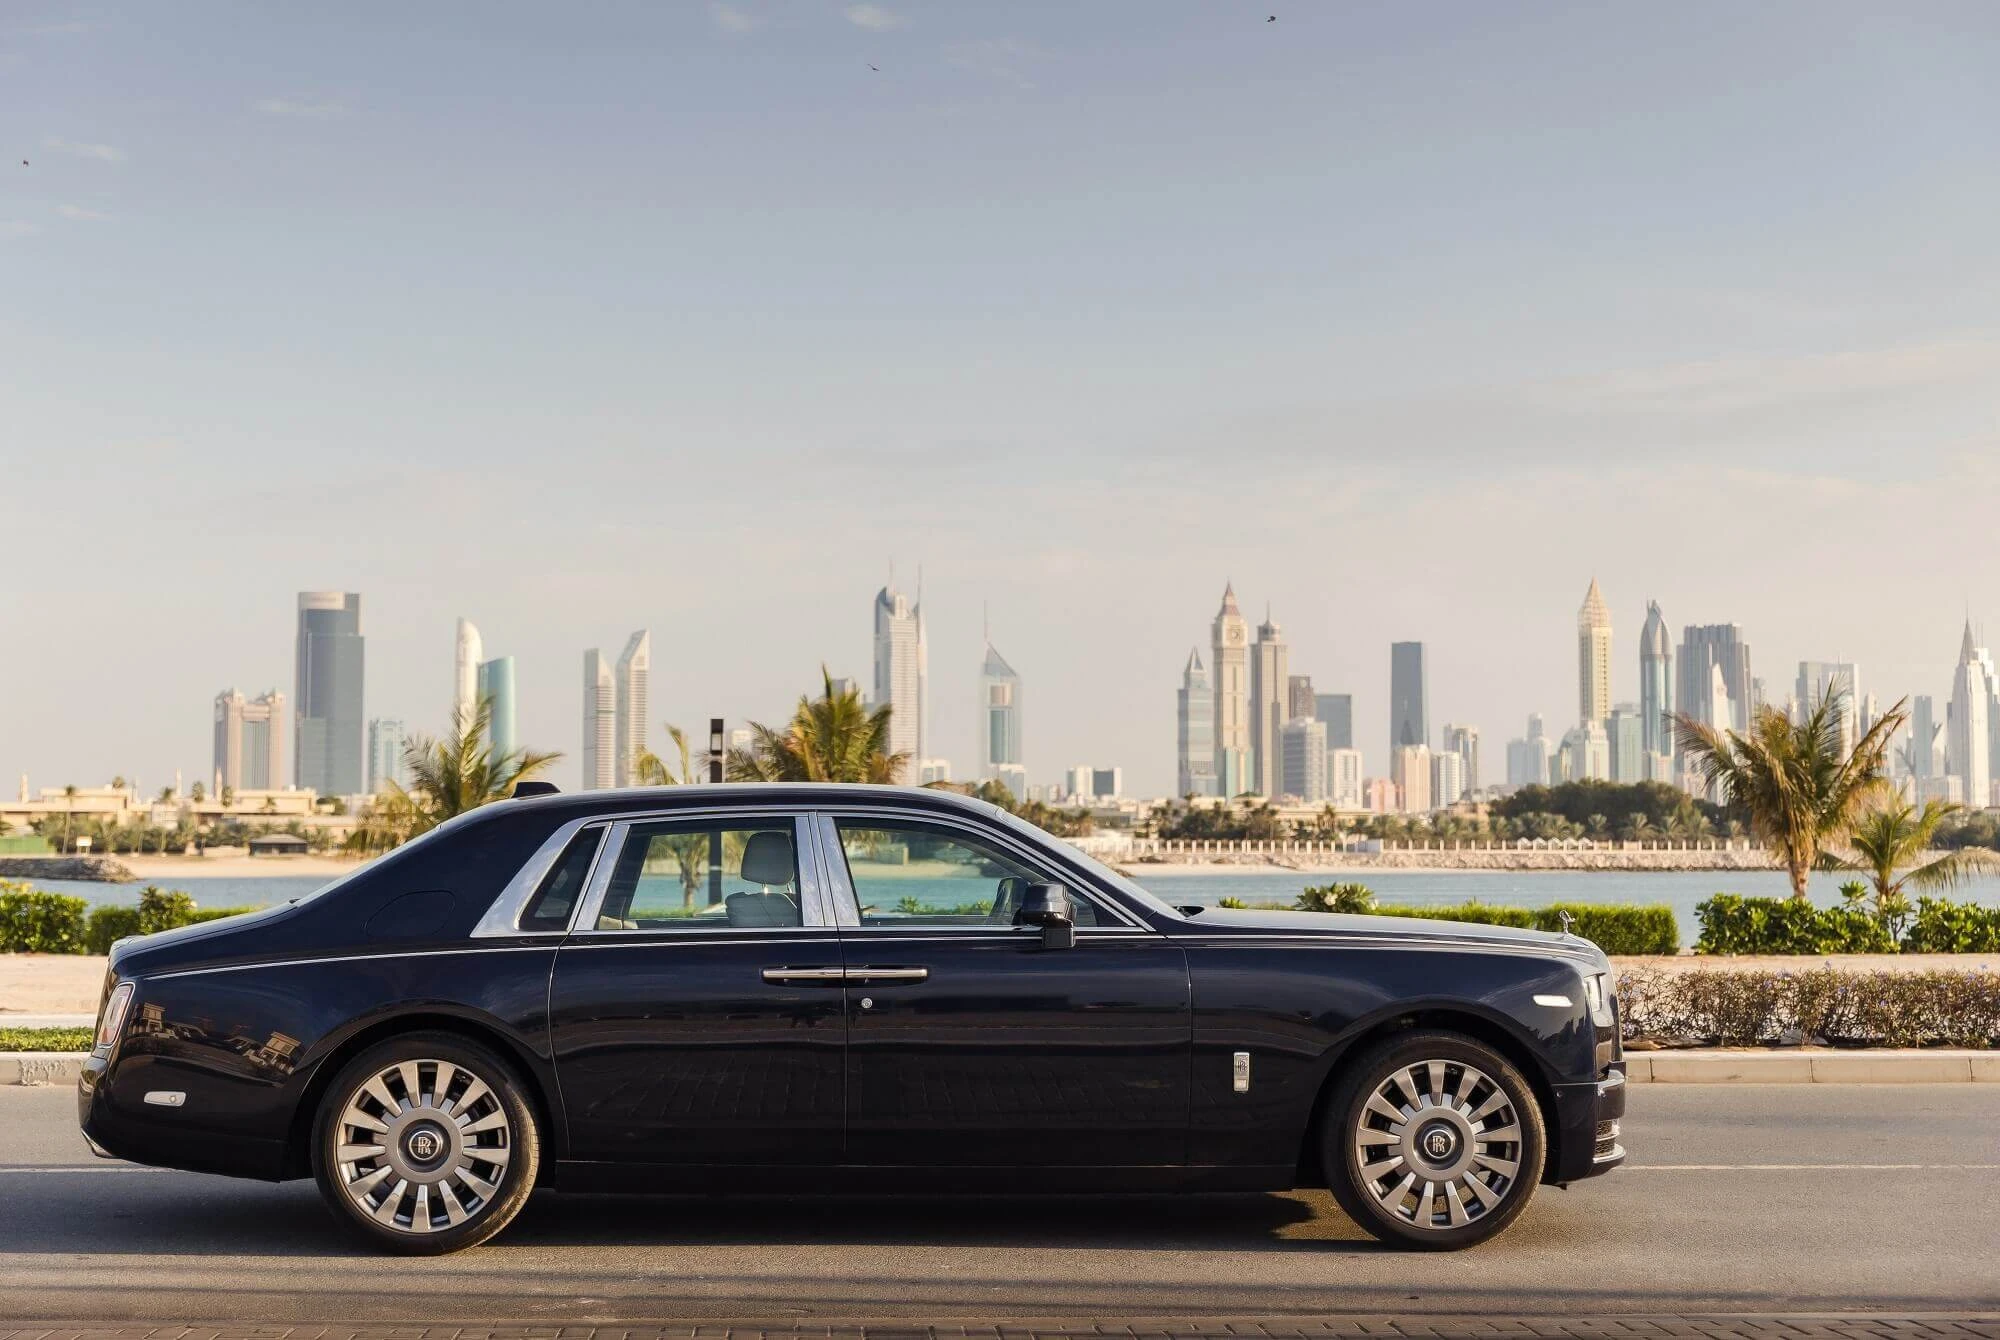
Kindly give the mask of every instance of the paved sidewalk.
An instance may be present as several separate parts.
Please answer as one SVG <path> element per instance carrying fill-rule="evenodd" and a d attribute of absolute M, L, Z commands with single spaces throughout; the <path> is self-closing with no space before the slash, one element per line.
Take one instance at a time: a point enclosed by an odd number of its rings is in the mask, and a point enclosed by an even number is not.
<path fill-rule="evenodd" d="M 641 1325 L 351 1326 L 93 1326 L 73 1324 L 0 1325 L 0 1340 L 1027 1340 L 1116 1337 L 1128 1340 L 1325 1340 L 1375 1336 L 1421 1340 L 1492 1340 L 1496 1337 L 1559 1340 L 1873 1340 L 1989 1340 L 2000 1337 L 2000 1314 L 1843 1314 L 1694 1315 L 1402 1316 L 1375 1315 L 1241 1319 L 1034 1320 L 981 1324 L 722 1322 Z"/>

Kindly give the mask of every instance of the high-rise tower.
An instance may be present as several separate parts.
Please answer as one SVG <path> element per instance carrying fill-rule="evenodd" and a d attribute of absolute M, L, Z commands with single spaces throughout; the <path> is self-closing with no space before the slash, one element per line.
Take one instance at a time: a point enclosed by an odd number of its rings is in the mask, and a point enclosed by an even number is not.
<path fill-rule="evenodd" d="M 1242 615 L 1231 584 L 1227 584 L 1221 606 L 1212 626 L 1212 656 L 1215 702 L 1213 726 L 1215 746 L 1215 771 L 1219 795 L 1233 797 L 1255 788 L 1251 762 L 1252 725 L 1250 712 L 1248 626 Z"/>
<path fill-rule="evenodd" d="M 1421 642 L 1398 642 L 1391 645 L 1390 725 L 1389 755 L 1394 758 L 1398 749 L 1420 745 L 1429 748 L 1426 646 Z"/>
<path fill-rule="evenodd" d="M 1197 651 L 1190 651 L 1177 697 L 1177 795 L 1206 797 L 1218 795 L 1214 719 L 1216 695 Z"/>
<path fill-rule="evenodd" d="M 1288 651 L 1281 629 L 1270 616 L 1268 608 L 1266 619 L 1258 628 L 1250 660 L 1252 787 L 1260 796 L 1276 796 L 1282 791 L 1281 731 L 1288 714 L 1290 685 Z"/>
<path fill-rule="evenodd" d="M 926 753 L 925 727 L 927 680 L 927 657 L 921 606 L 889 585 L 880 590 L 873 604 L 874 637 L 873 704 L 890 707 L 888 752 L 905 755 L 903 780 L 914 782 Z"/>
<path fill-rule="evenodd" d="M 1955 670 L 1948 720 L 1947 767 L 1949 775 L 1959 778 L 1965 805 L 1981 809 L 1990 803 L 1990 743 L 1987 723 L 1994 691 L 1994 666 L 1985 648 L 1976 646 L 1969 619 L 1964 629 L 1959 660 Z"/>
<path fill-rule="evenodd" d="M 614 785 L 616 724 L 614 677 L 611 666 L 601 650 L 593 648 L 584 652 L 582 711 L 582 790 L 605 789 Z"/>
<path fill-rule="evenodd" d="M 1579 722 L 1605 722 L 1611 710 L 1611 673 L 1612 627 L 1609 609 L 1593 576 L 1578 616 L 1579 672 Z"/>
<path fill-rule="evenodd" d="M 361 794 L 363 786 L 363 697 L 365 645 L 360 625 L 360 594 L 351 592 L 315 591 L 299 593 L 295 664 L 295 774 L 297 786 L 328 796 Z"/>
<path fill-rule="evenodd" d="M 1720 729 L 1746 730 L 1756 699 L 1749 649 L 1737 624 L 1685 626 L 1677 654 L 1673 678 L 1677 713 Z M 1726 717 L 1717 717 L 1711 670 L 1720 671 L 1727 707 Z"/>
<path fill-rule="evenodd" d="M 1673 753 L 1673 736 L 1670 716 L 1674 702 L 1672 690 L 1673 661 L 1671 638 L 1658 602 L 1648 601 L 1646 620 L 1640 636 L 1640 689 L 1641 747 L 1644 754 L 1666 757 Z"/>
<path fill-rule="evenodd" d="M 647 750 L 647 718 L 649 710 L 650 632 L 643 629 L 632 633 L 618 660 L 615 673 L 614 727 L 615 735 L 613 770 L 616 786 L 634 785 L 637 762 Z"/>
<path fill-rule="evenodd" d="M 480 694 L 479 681 L 480 668 L 483 662 L 483 640 L 477 626 L 463 616 L 456 623 L 454 670 L 453 723 L 470 715 L 475 709 Z"/>
<path fill-rule="evenodd" d="M 1026 773 L 1024 764 L 1021 683 L 1019 676 L 988 639 L 980 674 L 980 705 L 979 778 L 1002 782 L 1018 800 L 1026 800 Z"/>

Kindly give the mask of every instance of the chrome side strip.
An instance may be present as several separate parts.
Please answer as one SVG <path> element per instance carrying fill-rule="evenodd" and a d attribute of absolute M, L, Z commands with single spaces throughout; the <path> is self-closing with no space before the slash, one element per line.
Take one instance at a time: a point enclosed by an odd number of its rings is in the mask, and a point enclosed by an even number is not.
<path fill-rule="evenodd" d="M 135 980 L 156 981 L 185 977 L 273 968 L 292 967 L 405 958 L 423 958 L 441 955 L 484 954 L 531 952 L 553 954 L 558 946 L 544 942 L 525 945 L 452 947 L 268 960 L 185 969 L 151 974 Z"/>

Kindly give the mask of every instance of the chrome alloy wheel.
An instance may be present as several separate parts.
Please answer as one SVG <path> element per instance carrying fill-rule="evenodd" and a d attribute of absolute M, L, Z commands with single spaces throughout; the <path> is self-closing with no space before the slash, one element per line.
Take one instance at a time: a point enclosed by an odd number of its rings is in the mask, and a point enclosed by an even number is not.
<path fill-rule="evenodd" d="M 1368 1097 L 1352 1141 L 1361 1184 L 1387 1214 L 1421 1230 L 1442 1230 L 1462 1227 L 1490 1216 L 1517 1186 L 1523 1153 L 1521 1119 L 1506 1091 L 1484 1072 L 1462 1061 L 1434 1059 L 1398 1067 Z"/>
<path fill-rule="evenodd" d="M 386 1228 L 412 1234 L 436 1233 L 461 1225 L 482 1212 L 496 1197 L 512 1153 L 512 1131 L 506 1108 L 486 1082 L 466 1067 L 442 1060 L 414 1059 L 390 1064 L 357 1085 L 337 1116 L 334 1156 L 340 1187 L 360 1212 Z"/>

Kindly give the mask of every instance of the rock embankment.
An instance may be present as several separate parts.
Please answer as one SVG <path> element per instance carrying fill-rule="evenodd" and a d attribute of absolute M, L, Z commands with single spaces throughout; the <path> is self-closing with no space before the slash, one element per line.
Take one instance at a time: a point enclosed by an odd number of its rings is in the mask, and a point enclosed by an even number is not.
<path fill-rule="evenodd" d="M 88 881 L 121 883 L 132 881 L 135 877 L 130 869 L 114 858 L 100 855 L 76 856 L 0 857 L 0 879 L 33 881 L 40 880 Z"/>

